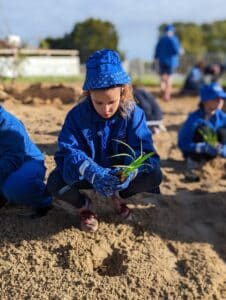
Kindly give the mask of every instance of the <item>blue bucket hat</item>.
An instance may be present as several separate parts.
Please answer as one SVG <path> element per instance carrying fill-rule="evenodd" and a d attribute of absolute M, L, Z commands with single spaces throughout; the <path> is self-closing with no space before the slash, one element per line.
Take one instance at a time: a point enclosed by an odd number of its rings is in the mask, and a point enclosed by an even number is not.
<path fill-rule="evenodd" d="M 211 83 L 207 85 L 204 85 L 200 90 L 200 96 L 201 102 L 205 102 L 211 100 L 218 99 L 220 98 L 225 100 L 226 98 L 226 94 L 221 86 L 217 83 Z"/>
<path fill-rule="evenodd" d="M 85 81 L 83 86 L 83 90 L 87 91 L 89 90 L 102 89 L 119 85 L 126 84 L 130 84 L 131 80 L 127 73 L 123 70 L 119 56 L 117 52 L 109 49 L 103 49 L 95 52 L 89 57 L 86 63 L 86 76 Z"/>
<path fill-rule="evenodd" d="M 174 24 L 168 24 L 165 26 L 165 30 L 166 34 L 168 32 L 174 32 L 175 30 L 174 26 L 172 25 Z"/>

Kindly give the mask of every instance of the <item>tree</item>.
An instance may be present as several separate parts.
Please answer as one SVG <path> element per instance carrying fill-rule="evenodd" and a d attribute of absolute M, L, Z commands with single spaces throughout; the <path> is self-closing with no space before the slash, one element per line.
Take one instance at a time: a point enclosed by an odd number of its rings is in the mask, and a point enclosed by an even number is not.
<path fill-rule="evenodd" d="M 177 34 L 185 51 L 185 53 L 194 55 L 197 58 L 199 58 L 203 56 L 203 54 L 207 51 L 206 46 L 204 40 L 202 29 L 199 25 L 192 23 L 182 24 L 184 23 L 176 23 L 175 26 Z"/>
<path fill-rule="evenodd" d="M 62 38 L 53 39 L 51 38 L 47 38 L 40 42 L 40 46 L 44 45 L 48 45 L 49 48 L 56 49 L 75 49 L 79 50 L 81 62 L 84 63 L 91 53 L 99 49 L 104 48 L 109 48 L 118 51 L 118 44 L 119 38 L 116 30 L 113 24 L 107 21 L 103 21 L 98 19 L 89 18 L 83 22 L 75 24 L 75 25 L 71 33 L 67 34 Z M 120 53 L 122 57 L 124 53 Z"/>
<path fill-rule="evenodd" d="M 203 24 L 202 27 L 204 39 L 204 41 L 209 52 L 214 53 L 225 53 L 226 51 L 226 21 L 218 21 L 211 24 Z"/>

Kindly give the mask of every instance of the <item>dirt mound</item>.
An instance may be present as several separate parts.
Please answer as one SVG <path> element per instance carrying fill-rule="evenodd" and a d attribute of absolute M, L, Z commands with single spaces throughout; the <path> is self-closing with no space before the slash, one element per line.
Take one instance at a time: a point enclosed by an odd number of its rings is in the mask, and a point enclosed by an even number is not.
<path fill-rule="evenodd" d="M 206 164 L 203 166 L 201 174 L 204 179 L 213 179 L 213 177 L 216 181 L 222 179 L 226 179 L 226 162 L 224 158 L 217 158 L 215 159 L 210 161 Z"/>
<path fill-rule="evenodd" d="M 51 85 L 47 84 L 38 83 L 30 85 L 22 90 L 18 89 L 17 86 L 6 87 L 2 92 L 5 94 L 1 96 L 0 92 L 0 99 L 2 98 L 7 100 L 9 96 L 10 97 L 19 100 L 24 104 L 52 104 L 50 103 L 57 104 L 70 104 L 77 103 L 82 92 L 81 88 L 76 87 L 66 86 L 62 84 Z"/>

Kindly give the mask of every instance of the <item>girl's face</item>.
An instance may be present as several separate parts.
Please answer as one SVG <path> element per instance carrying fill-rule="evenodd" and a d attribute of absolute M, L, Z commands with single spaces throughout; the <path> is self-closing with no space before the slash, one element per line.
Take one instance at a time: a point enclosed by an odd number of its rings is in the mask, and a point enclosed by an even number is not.
<path fill-rule="evenodd" d="M 218 99 L 210 100 L 206 102 L 202 103 L 204 104 L 204 108 L 205 112 L 209 115 L 213 115 L 215 113 L 216 109 L 222 109 L 223 105 L 223 99 L 219 99 L 221 98 Z"/>
<path fill-rule="evenodd" d="M 106 119 L 110 118 L 115 114 L 119 107 L 121 94 L 121 87 L 113 87 L 115 88 L 111 88 L 102 90 L 91 90 L 90 93 L 92 103 L 97 113 L 102 117 Z"/>

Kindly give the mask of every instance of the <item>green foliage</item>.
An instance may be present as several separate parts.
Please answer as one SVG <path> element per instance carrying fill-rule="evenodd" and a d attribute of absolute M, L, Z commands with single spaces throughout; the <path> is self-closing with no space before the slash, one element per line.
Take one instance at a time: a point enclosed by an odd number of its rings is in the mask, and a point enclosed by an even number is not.
<path fill-rule="evenodd" d="M 214 147 L 217 145 L 218 141 L 217 134 L 210 129 L 209 127 L 205 127 L 205 128 L 199 130 L 199 131 L 203 138 L 206 143 Z"/>
<path fill-rule="evenodd" d="M 45 49 L 49 49 L 50 47 L 50 45 L 48 41 L 46 40 L 41 40 L 39 46 L 40 48 Z"/>
<path fill-rule="evenodd" d="M 114 167 L 117 167 L 121 169 L 120 171 L 120 175 L 121 181 L 123 181 L 132 173 L 140 167 L 142 166 L 149 165 L 146 163 L 144 163 L 146 160 L 154 154 L 154 152 L 152 152 L 145 154 L 143 153 L 142 144 L 142 140 L 141 143 L 140 155 L 137 157 L 136 158 L 136 154 L 132 147 L 126 143 L 120 140 L 114 139 L 114 141 L 115 141 L 122 144 L 127 147 L 131 154 L 126 153 L 122 153 L 111 156 L 114 157 L 128 157 L 131 159 L 131 163 L 128 165 L 114 165 Z"/>
<path fill-rule="evenodd" d="M 98 19 L 89 18 L 83 22 L 77 23 L 74 27 L 71 33 L 67 34 L 62 38 L 53 39 L 48 37 L 40 42 L 40 47 L 44 45 L 44 46 L 49 45 L 49 48 L 56 49 L 75 49 L 79 50 L 81 62 L 84 63 L 89 56 L 95 51 L 102 48 L 109 48 L 118 51 L 118 44 L 119 38 L 116 30 L 113 24 L 107 21 L 103 21 Z M 122 52 L 120 56 L 123 56 Z"/>
<path fill-rule="evenodd" d="M 182 46 L 184 49 L 186 54 L 192 54 L 198 59 L 202 58 L 205 53 L 212 53 L 217 54 L 226 52 L 226 20 L 205 24 L 201 24 L 201 25 L 193 23 L 174 23 L 175 28 L 177 36 L 180 38 Z M 163 24 L 158 28 L 161 33 L 166 24 Z"/>
<path fill-rule="evenodd" d="M 211 24 L 203 24 L 202 27 L 204 39 L 204 42 L 209 52 L 213 53 L 217 53 L 217 52 L 221 53 L 225 53 L 226 51 L 226 21 L 218 21 Z"/>

